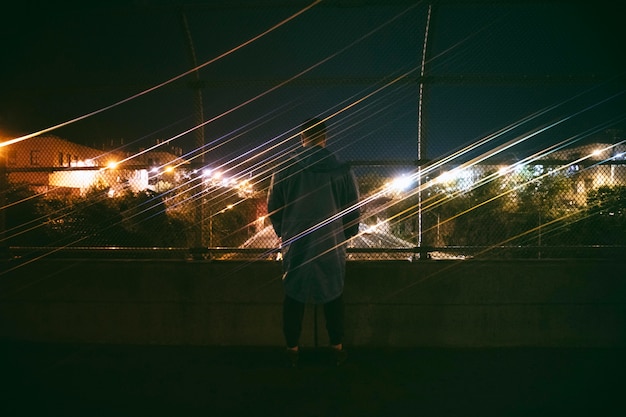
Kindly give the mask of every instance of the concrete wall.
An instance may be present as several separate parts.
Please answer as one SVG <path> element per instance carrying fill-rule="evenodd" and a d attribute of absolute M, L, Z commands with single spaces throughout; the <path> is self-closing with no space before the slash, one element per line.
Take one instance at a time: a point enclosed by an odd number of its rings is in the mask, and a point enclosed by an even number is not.
<path fill-rule="evenodd" d="M 626 261 L 573 260 L 521 260 L 491 261 L 467 260 L 463 261 L 375 262 L 349 262 L 345 289 L 347 332 L 346 343 L 352 346 L 377 347 L 406 347 L 595 346 L 626 346 Z M 162 260 L 79 260 L 43 259 L 21 265 L 5 264 L 0 275 L 0 338 L 50 342 L 282 346 L 280 264 L 273 262 L 225 262 Z M 321 307 L 309 306 L 306 312 L 302 345 L 309 346 L 328 344 Z"/>

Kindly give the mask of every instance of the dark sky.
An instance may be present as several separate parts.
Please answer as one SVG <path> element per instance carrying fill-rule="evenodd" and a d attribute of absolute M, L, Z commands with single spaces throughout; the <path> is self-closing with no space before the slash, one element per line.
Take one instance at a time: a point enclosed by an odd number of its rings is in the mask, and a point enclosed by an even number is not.
<path fill-rule="evenodd" d="M 336 115 L 329 121 L 332 147 L 344 159 L 416 159 L 418 80 L 428 6 L 425 2 L 339 0 L 322 2 L 250 44 L 202 68 L 198 74 L 202 91 L 204 120 L 217 119 L 204 127 L 207 159 L 219 163 L 266 150 L 290 136 L 306 117 Z M 611 2 L 443 2 L 434 7 L 426 76 L 424 157 L 434 159 L 554 106 L 502 136 L 496 144 L 558 122 L 557 126 L 525 142 L 518 152 L 541 148 L 581 133 L 625 126 L 626 109 L 623 31 L 619 25 L 619 12 Z M 187 33 L 192 41 L 197 64 L 208 62 L 260 34 L 312 3 L 304 1 L 205 1 L 185 2 L 144 0 L 46 6 L 16 4 L 5 13 L 0 33 L 3 44 L 0 71 L 0 133 L 7 137 L 35 132 L 115 104 L 192 69 Z M 184 134 L 198 122 L 192 74 L 99 114 L 51 132 L 69 140 L 90 145 L 112 139 L 135 145 L 170 139 L 189 153 L 197 147 L 195 132 Z"/>

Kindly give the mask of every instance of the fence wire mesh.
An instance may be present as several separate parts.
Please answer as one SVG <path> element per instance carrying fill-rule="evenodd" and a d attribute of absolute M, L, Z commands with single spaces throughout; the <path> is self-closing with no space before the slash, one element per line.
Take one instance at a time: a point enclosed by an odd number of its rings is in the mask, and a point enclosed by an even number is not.
<path fill-rule="evenodd" d="M 73 253 L 128 249 L 137 256 L 143 252 L 220 259 L 279 259 L 279 242 L 267 218 L 266 198 L 270 177 L 298 144 L 298 125 L 305 117 L 317 115 L 326 118 L 330 134 L 329 148 L 353 166 L 362 196 L 360 234 L 348 243 L 350 260 L 462 259 L 483 256 L 583 256 L 600 247 L 618 249 L 626 245 L 626 158 L 624 72 L 615 62 L 615 49 L 605 43 L 607 35 L 586 4 L 573 5 L 514 2 L 505 7 L 494 2 L 444 2 L 430 4 L 418 2 L 357 2 L 347 11 L 331 1 L 331 7 L 312 10 L 301 24 L 306 27 L 329 21 L 337 23 L 349 12 L 341 42 L 330 31 L 308 46 L 315 54 L 303 67 L 284 61 L 280 71 L 260 64 L 237 77 L 218 75 L 211 69 L 199 76 L 213 81 L 196 84 L 195 98 L 200 90 L 211 102 L 201 114 L 206 120 L 219 119 L 190 134 L 140 141 L 109 140 L 96 144 L 46 133 L 2 146 L 2 245 L 13 254 L 52 254 L 62 249 Z M 561 39 L 547 23 L 565 19 L 576 38 Z M 272 47 L 299 50 L 295 38 L 271 40 Z M 261 97 L 244 110 L 230 112 L 250 97 Z M 269 15 L 285 5 L 256 9 Z M 190 25 L 202 18 L 201 10 L 190 21 Z M 539 53 L 537 49 L 558 51 L 551 54 Z M 334 66 L 321 65 L 332 58 Z M 269 102 L 267 90 L 276 94 Z"/>

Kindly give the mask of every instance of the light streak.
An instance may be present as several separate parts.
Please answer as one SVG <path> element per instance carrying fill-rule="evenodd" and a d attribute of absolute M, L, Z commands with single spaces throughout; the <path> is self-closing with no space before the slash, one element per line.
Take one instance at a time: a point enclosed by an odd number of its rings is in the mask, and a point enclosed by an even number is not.
<path fill-rule="evenodd" d="M 302 71 L 291 78 L 256 96 L 199 125 L 192 128 L 141 152 L 133 155 L 127 158 L 122 162 L 129 160 L 143 153 L 154 149 L 209 123 L 213 122 L 218 119 L 241 108 L 246 105 L 292 81 L 349 49 L 400 17 L 416 6 L 415 5 L 406 9 L 401 13 L 395 16 L 376 28 L 362 36 L 340 50 Z M 388 87 L 398 82 L 417 70 L 416 68 L 395 78 L 381 87 L 361 98 L 345 106 L 331 115 L 323 119 L 324 122 L 337 115 L 344 112 L 378 93 Z M 257 157 L 269 152 L 299 136 L 298 132 L 275 144 L 255 155 Z M 243 160 L 238 166 L 246 162 L 246 157 L 262 147 L 267 145 L 262 145 L 240 155 L 231 162 L 238 160 Z M 215 147 L 204 152 L 209 152 L 215 149 Z"/>
<path fill-rule="evenodd" d="M 460 169 L 467 169 L 496 155 L 509 148 L 557 126 L 616 97 L 625 94 L 620 92 L 607 98 L 547 125 L 536 129 L 527 134 L 511 140 L 484 153 L 461 165 Z M 519 185 L 455 215 L 441 223 L 445 223 L 515 191 L 526 185 L 559 171 L 567 169 L 569 165 L 578 163 L 588 159 L 594 155 L 586 155 L 551 172 L 547 172 L 536 178 L 531 179 L 527 183 Z M 307 234 L 330 223 L 348 211 L 344 211 L 311 227 L 293 238 L 284 243 L 289 244 Z M 385 192 L 384 188 L 364 199 L 354 207 L 349 208 L 348 210 L 363 206 L 369 202 L 381 197 Z M 543 151 L 526 158 L 522 163 L 529 163 L 547 155 L 551 149 L 559 147 L 562 143 L 550 147 Z M 385 220 L 384 223 L 388 223 L 400 216 L 415 209 L 414 206 Z M 423 190 L 431 186 L 435 180 L 431 180 L 421 185 L 413 194 Z M 499 176 L 494 174 L 480 181 L 473 186 L 474 188 Z M 459 152 L 461 156 L 475 146 L 471 146 Z M 479 141 L 481 145 L 494 138 L 494 136 L 489 136 L 484 141 Z M 539 112 L 523 122 L 527 122 L 543 112 Z M 503 131 L 507 131 L 520 124 L 515 124 Z M 425 206 L 422 210 L 428 210 L 432 206 Z M 433 166 L 441 166 L 442 162 L 433 164 Z M 382 210 L 396 203 L 389 203 Z M 515 238 L 511 238 L 502 243 L 506 243 Z M 463 192 L 458 192 L 454 195 L 459 195 Z M 438 204 L 444 204 L 441 199 Z M 533 232 L 529 231 L 521 235 Z M 430 166 L 428 170 L 434 169 Z M 454 198 L 451 196 L 446 199 Z"/>
<path fill-rule="evenodd" d="M 0 143 L 0 148 L 29 139 L 74 123 L 104 112 L 133 100 L 137 98 L 150 93 L 163 87 L 221 59 L 247 46 L 284 25 L 307 11 L 321 2 L 323 0 L 315 0 L 314 2 L 290 16 L 257 35 L 235 47 L 202 64 L 141 92 L 105 107 L 67 121 L 42 130 L 12 139 Z"/>
<path fill-rule="evenodd" d="M 372 30 L 363 35 L 337 51 L 287 79 L 270 88 L 215 116 L 160 143 L 148 148 L 125 159 L 123 162 L 131 159 L 142 154 L 153 150 L 193 131 L 216 121 L 238 110 L 279 89 L 338 56 L 398 19 L 409 11 L 418 5 L 412 5 L 403 11 Z M 347 110 L 379 91 L 384 87 L 381 87 L 374 92 L 363 98 L 345 107 L 339 113 Z M 417 70 L 416 68 L 390 82 L 388 85 L 394 84 Z M 322 121 L 324 122 L 333 116 L 329 116 Z M 285 140 L 293 139 L 292 137 Z"/>
<path fill-rule="evenodd" d="M 478 143 L 461 151 L 457 154 L 449 156 L 446 160 L 451 161 L 462 156 L 470 151 L 478 149 L 479 146 L 482 146 L 488 143 L 495 138 L 510 132 L 514 129 L 518 128 L 527 121 L 521 120 L 523 121 L 510 126 L 507 130 L 500 132 L 495 136 L 486 138 Z M 548 130 L 561 123 L 565 122 L 567 118 L 554 122 L 557 124 L 548 125 L 542 128 L 544 130 L 538 130 L 523 137 L 518 138 L 519 142 L 512 141 L 508 143 L 509 147 L 514 146 L 535 135 Z M 490 157 L 509 148 L 504 148 L 489 155 L 484 154 L 480 157 L 478 157 L 464 165 L 468 168 L 472 167 Z M 325 119 L 326 120 L 339 114 L 351 107 L 352 105 L 334 113 L 333 115 Z M 248 151 L 238 158 L 243 159 L 245 155 L 249 155 L 254 151 L 261 148 L 260 147 Z M 274 149 L 281 143 L 278 143 L 263 153 L 266 153 Z M 434 165 L 435 166 L 443 166 L 443 161 Z M 200 196 L 203 192 L 199 192 L 194 196 Z M 545 114 L 549 110 L 545 110 L 546 111 L 539 114 Z M 292 136 L 286 140 L 294 138 L 296 136 Z M 380 88 L 377 93 L 382 92 Z M 385 87 L 391 86 L 388 83 Z M 572 117 L 575 115 L 571 115 L 567 117 Z M 373 97 L 371 94 L 369 98 Z M 396 220 L 393 218 L 389 220 Z"/>

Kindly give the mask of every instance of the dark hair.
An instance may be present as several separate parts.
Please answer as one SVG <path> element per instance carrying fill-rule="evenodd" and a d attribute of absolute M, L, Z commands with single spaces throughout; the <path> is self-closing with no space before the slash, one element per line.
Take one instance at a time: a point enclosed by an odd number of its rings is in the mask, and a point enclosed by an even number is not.
<path fill-rule="evenodd" d="M 311 118 L 302 123 L 301 127 L 301 131 L 302 135 L 306 137 L 306 142 L 316 144 L 318 144 L 324 140 L 326 136 L 326 128 L 325 124 L 321 119 L 315 118 Z"/>

